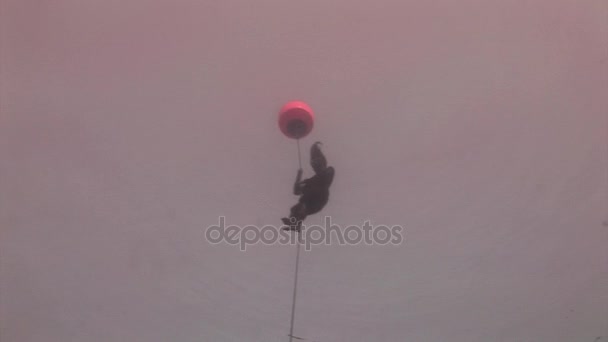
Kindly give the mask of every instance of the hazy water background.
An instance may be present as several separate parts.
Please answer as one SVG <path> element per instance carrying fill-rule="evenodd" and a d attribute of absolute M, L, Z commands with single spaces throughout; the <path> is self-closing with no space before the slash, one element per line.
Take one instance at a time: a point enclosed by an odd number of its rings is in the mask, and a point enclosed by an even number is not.
<path fill-rule="evenodd" d="M 3 0 L 0 5 L 0 335 L 2 342 L 57 341 L 283 341 L 288 330 L 295 250 L 291 247 L 255 245 L 244 254 L 234 247 L 206 243 L 203 230 L 225 214 L 229 224 L 277 224 L 295 199 L 290 193 L 297 166 L 296 145 L 278 133 L 275 114 L 283 103 L 294 98 L 307 101 L 318 115 L 314 132 L 302 142 L 305 153 L 312 142 L 322 139 L 327 157 L 337 172 L 326 214 L 339 224 L 399 224 L 405 227 L 405 241 L 400 247 L 320 246 L 302 255 L 295 334 L 318 341 L 593 341 L 600 336 L 608 340 L 607 155 L 608 29 L 606 1 L 515 1 L 283 1 Z M 308 223 L 323 222 L 319 214 Z"/>

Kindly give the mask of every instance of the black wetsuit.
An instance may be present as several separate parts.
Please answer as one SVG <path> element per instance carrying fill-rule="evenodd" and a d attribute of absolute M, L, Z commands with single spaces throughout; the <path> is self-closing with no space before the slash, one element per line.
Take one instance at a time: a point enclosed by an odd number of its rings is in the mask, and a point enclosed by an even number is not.
<path fill-rule="evenodd" d="M 306 210 L 305 211 L 306 215 L 310 215 L 319 212 L 327 204 L 329 197 L 329 188 L 333 180 L 335 171 L 333 167 L 328 167 L 312 177 L 301 182 L 301 196 L 299 200 L 299 204 L 301 203 L 305 205 Z"/>
<path fill-rule="evenodd" d="M 326 167 L 318 172 L 312 177 L 300 182 L 301 173 L 299 173 L 294 186 L 294 195 L 300 195 L 299 202 L 290 209 L 290 218 L 283 218 L 283 223 L 291 227 L 291 229 L 299 230 L 302 221 L 309 215 L 317 213 L 322 210 L 327 203 L 329 198 L 329 188 L 333 181 L 335 172 L 333 167 Z"/>

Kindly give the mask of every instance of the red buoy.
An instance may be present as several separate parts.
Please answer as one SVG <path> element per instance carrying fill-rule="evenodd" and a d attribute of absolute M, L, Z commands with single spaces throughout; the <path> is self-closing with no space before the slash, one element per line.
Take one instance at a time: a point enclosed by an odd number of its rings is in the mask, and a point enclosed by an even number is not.
<path fill-rule="evenodd" d="M 312 110 L 306 103 L 299 101 L 291 101 L 284 105 L 279 112 L 279 126 L 283 134 L 292 139 L 299 139 L 304 137 L 309 134 L 312 130 L 314 122 L 314 116 Z"/>

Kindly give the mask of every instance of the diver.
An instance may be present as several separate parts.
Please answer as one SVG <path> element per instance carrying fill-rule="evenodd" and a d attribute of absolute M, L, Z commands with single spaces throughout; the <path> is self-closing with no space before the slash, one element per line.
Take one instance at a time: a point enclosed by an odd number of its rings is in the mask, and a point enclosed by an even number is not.
<path fill-rule="evenodd" d="M 320 148 L 321 142 L 316 142 L 311 146 L 310 155 L 310 164 L 316 174 L 312 177 L 302 181 L 302 168 L 298 169 L 297 175 L 293 190 L 294 195 L 300 196 L 298 203 L 291 208 L 289 217 L 285 217 L 280 220 L 287 226 L 282 229 L 289 230 L 301 231 L 302 221 L 309 215 L 315 214 L 322 210 L 327 203 L 329 198 L 329 189 L 334 177 L 334 167 L 327 167 L 327 161 Z"/>

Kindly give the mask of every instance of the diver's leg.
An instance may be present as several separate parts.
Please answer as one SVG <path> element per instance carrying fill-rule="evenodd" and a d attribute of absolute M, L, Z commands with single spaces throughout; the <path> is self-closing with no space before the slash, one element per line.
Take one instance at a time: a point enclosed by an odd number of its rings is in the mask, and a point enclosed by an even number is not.
<path fill-rule="evenodd" d="M 301 230 L 302 220 L 297 220 L 297 218 L 293 217 L 289 218 L 282 218 L 282 222 L 286 225 L 281 229 L 286 230 L 292 230 L 299 231 Z"/>
<path fill-rule="evenodd" d="M 288 218 L 285 217 L 281 219 L 284 224 L 289 227 L 290 230 L 300 230 L 302 222 L 306 216 L 306 204 L 301 201 L 292 207 L 290 211 L 290 217 Z"/>
<path fill-rule="evenodd" d="M 293 206 L 290 211 L 291 213 L 291 217 L 295 217 L 300 219 L 304 219 L 306 216 L 306 211 L 307 213 L 306 207 L 306 203 L 304 202 L 299 202 L 299 203 Z"/>

